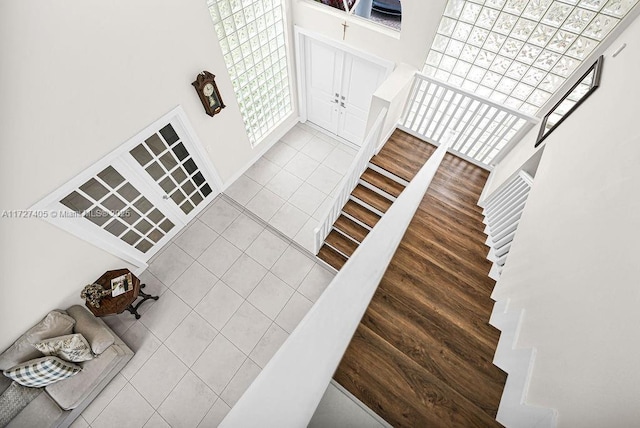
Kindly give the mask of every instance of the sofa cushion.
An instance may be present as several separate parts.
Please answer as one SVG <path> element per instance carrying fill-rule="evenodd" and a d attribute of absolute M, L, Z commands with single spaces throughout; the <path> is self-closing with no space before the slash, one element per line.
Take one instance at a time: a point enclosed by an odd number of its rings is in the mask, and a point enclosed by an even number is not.
<path fill-rule="evenodd" d="M 93 314 L 83 307 L 79 305 L 75 305 L 67 309 L 67 313 L 76 320 L 74 331 L 76 333 L 82 334 L 86 338 L 90 345 L 94 354 L 98 355 L 105 351 L 110 346 L 114 343 L 115 339 L 108 329 L 103 326 Z"/>
<path fill-rule="evenodd" d="M 66 361 L 73 362 L 80 362 L 87 361 L 93 358 L 93 356 L 90 345 L 84 337 L 80 334 L 72 334 L 44 340 L 37 343 L 33 346 L 45 355 L 51 355 L 56 356 Z"/>
<path fill-rule="evenodd" d="M 10 347 L 0 355 L 0 370 L 7 370 L 21 363 L 43 355 L 32 345 L 41 340 L 64 335 L 72 333 L 75 322 L 74 318 L 59 311 L 51 311 L 43 320 L 30 329 L 24 334 Z"/>
<path fill-rule="evenodd" d="M 40 395 L 30 402 L 28 406 L 14 418 L 11 421 L 6 428 L 24 428 L 47 427 L 57 426 L 57 422 L 64 411 L 53 401 L 49 395 L 45 393 L 41 393 Z"/>
<path fill-rule="evenodd" d="M 63 379 L 73 376 L 82 370 L 79 366 L 64 361 L 57 357 L 51 356 L 47 356 L 25 362 L 3 372 L 4 375 L 27 387 L 43 387 Z"/>
<path fill-rule="evenodd" d="M 0 376 L 0 394 L 1 394 L 11 385 L 13 381 L 10 379 L 4 376 Z"/>
<path fill-rule="evenodd" d="M 122 359 L 121 355 L 118 351 L 117 347 L 113 346 L 95 358 L 89 361 L 82 363 L 82 372 L 72 377 L 50 385 L 46 387 L 47 393 L 64 409 L 68 410 L 77 407 L 98 384 L 107 376 L 109 376 L 113 368 L 117 366 Z"/>
<path fill-rule="evenodd" d="M 13 381 L 8 388 L 0 395 L 0 427 L 4 427 L 32 401 L 43 391 L 37 388 L 29 388 L 21 385 Z"/>

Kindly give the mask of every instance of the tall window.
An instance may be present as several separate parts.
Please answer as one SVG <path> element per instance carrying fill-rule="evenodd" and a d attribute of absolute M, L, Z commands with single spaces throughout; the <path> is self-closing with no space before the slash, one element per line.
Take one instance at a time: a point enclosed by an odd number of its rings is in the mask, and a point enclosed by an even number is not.
<path fill-rule="evenodd" d="M 425 65 L 425 73 L 493 100 L 529 114 L 535 114 L 621 20 L 637 4 L 637 0 L 449 0 Z"/>
<path fill-rule="evenodd" d="M 208 0 L 209 9 L 222 50 L 227 68 L 230 75 L 248 135 L 252 145 L 259 143 L 279 122 L 290 114 L 292 109 L 284 30 L 282 0 Z"/>

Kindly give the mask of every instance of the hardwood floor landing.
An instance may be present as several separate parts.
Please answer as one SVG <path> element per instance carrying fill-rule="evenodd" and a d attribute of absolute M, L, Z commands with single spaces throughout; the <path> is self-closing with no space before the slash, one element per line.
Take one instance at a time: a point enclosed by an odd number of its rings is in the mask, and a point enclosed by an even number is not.
<path fill-rule="evenodd" d="M 489 427 L 500 426 L 495 417 L 507 375 L 491 363 L 500 333 L 488 323 L 493 304 L 490 294 L 495 282 L 488 277 L 490 264 L 485 257 L 488 249 L 485 245 L 481 212 L 476 203 L 488 176 L 487 172 L 452 155 L 447 154 L 405 235 L 334 377 L 341 384 L 364 403 L 395 427 Z M 376 161 L 381 165 L 397 162 L 410 180 L 417 171 L 416 160 L 400 149 L 410 146 L 410 135 L 396 132 L 394 136 L 401 143 L 387 150 Z M 434 148 L 424 142 L 422 153 L 432 153 Z"/>

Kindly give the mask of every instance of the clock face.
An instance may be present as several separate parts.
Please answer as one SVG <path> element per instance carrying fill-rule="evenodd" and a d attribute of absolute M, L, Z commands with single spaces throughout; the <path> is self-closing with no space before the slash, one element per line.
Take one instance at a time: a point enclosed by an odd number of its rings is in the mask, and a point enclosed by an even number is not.
<path fill-rule="evenodd" d="M 214 87 L 212 83 L 208 83 L 204 86 L 203 90 L 203 94 L 207 97 L 211 96 L 212 95 L 214 91 Z"/>

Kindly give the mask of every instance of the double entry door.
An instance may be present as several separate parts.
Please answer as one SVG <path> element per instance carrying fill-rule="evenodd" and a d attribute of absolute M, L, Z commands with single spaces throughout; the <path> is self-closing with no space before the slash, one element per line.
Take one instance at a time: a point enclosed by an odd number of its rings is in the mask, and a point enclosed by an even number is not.
<path fill-rule="evenodd" d="M 359 146 L 363 143 L 372 96 L 387 75 L 388 68 L 380 64 L 309 37 L 305 37 L 305 84 L 307 120 Z"/>
<path fill-rule="evenodd" d="M 54 192 L 34 207 L 47 213 L 46 220 L 137 266 L 142 266 L 218 194 L 217 178 L 189 127 L 183 111 L 178 107 Z"/>

